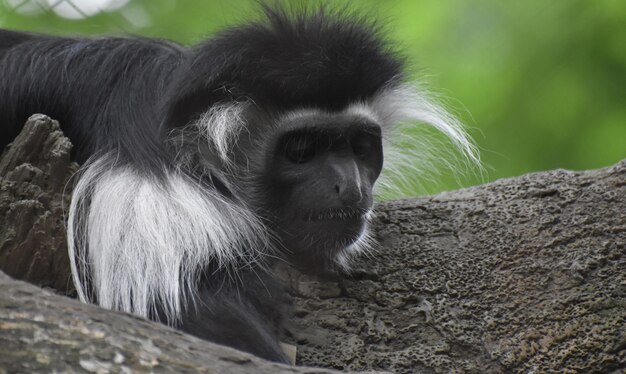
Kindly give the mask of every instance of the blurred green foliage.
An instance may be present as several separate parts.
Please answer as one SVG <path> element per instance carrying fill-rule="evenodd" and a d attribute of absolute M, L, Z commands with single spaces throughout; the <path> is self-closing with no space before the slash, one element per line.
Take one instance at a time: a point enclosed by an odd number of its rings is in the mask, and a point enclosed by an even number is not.
<path fill-rule="evenodd" d="M 412 74 L 446 98 L 446 104 L 469 128 L 480 149 L 486 171 L 483 176 L 473 175 L 460 183 L 466 185 L 529 172 L 556 168 L 585 169 L 606 166 L 626 157 L 626 0 L 511 1 L 491 0 L 392 0 L 330 1 L 334 6 L 354 8 L 385 23 L 391 39 L 397 42 L 410 63 Z M 146 0 L 116 1 L 121 8 L 78 20 L 68 20 L 36 5 L 46 0 L 0 0 L 0 27 L 59 34 L 134 34 L 171 39 L 183 43 L 193 43 L 221 28 L 255 17 L 258 8 L 254 1 L 182 0 Z M 458 188 L 458 181 L 444 177 L 440 189 Z M 410 194 L 433 192 L 433 188 L 415 187 Z M 77 4 L 90 0 L 73 0 Z M 52 4 L 64 0 L 48 0 Z M 284 1 L 295 4 L 306 2 Z"/>

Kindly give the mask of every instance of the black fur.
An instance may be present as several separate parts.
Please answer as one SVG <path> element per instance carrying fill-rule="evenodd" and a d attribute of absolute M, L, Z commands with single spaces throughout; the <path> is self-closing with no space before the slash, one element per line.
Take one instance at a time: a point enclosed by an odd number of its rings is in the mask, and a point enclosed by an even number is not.
<path fill-rule="evenodd" d="M 207 103 L 223 100 L 236 100 L 249 97 L 260 106 L 282 110 L 303 107 L 312 107 L 336 110 L 358 100 L 369 98 L 386 86 L 398 82 L 402 75 L 401 64 L 373 30 L 373 24 L 333 16 L 322 12 L 314 14 L 291 17 L 282 12 L 267 9 L 267 22 L 255 23 L 225 31 L 213 38 L 192 48 L 190 58 L 186 59 L 171 88 L 175 101 L 170 103 L 170 125 L 184 124 L 195 114 L 204 110 Z"/>
<path fill-rule="evenodd" d="M 303 107 L 314 107 L 332 111 L 343 109 L 350 103 L 369 98 L 391 85 L 398 84 L 402 76 L 400 60 L 390 52 L 372 25 L 352 18 L 323 12 L 289 15 L 281 11 L 266 9 L 267 19 L 226 30 L 198 45 L 189 48 L 167 41 L 139 38 L 75 38 L 46 36 L 0 30 L 0 149 L 12 141 L 30 114 L 44 113 L 58 120 L 74 146 L 75 159 L 82 164 L 95 155 L 114 152 L 119 163 L 132 165 L 134 170 L 159 177 L 164 170 L 174 167 L 175 150 L 166 145 L 166 139 L 172 130 L 184 126 L 217 103 L 247 100 L 266 112 L 277 113 Z M 255 265 L 239 270 L 237 283 L 222 269 L 207 263 L 195 297 L 189 301 L 179 328 L 203 338 L 242 349 L 268 359 L 283 362 L 287 361 L 278 343 L 284 311 L 288 304 L 283 288 L 269 271 Z M 229 198 L 229 188 L 217 179 L 208 183 L 207 188 L 215 188 Z"/>

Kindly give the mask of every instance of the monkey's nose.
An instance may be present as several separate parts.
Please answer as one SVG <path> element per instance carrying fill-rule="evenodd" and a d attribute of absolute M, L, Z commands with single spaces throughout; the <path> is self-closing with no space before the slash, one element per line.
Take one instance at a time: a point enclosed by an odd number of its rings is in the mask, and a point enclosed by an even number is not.
<path fill-rule="evenodd" d="M 336 193 L 337 193 L 341 202 L 346 205 L 355 205 L 359 203 L 363 200 L 363 194 L 359 186 L 355 183 L 337 183 L 334 188 Z"/>

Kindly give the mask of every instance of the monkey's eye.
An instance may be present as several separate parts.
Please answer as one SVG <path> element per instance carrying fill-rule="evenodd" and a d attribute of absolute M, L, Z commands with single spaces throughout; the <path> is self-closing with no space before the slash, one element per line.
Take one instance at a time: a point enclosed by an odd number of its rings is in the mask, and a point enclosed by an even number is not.
<path fill-rule="evenodd" d="M 361 157 L 365 157 L 371 153 L 373 145 L 373 140 L 371 136 L 362 134 L 354 137 L 351 142 L 351 146 L 353 151 L 356 156 Z"/>
<path fill-rule="evenodd" d="M 310 161 L 314 158 L 316 154 L 316 150 L 315 143 L 303 136 L 297 136 L 290 139 L 286 142 L 284 154 L 286 158 L 290 161 L 294 163 L 305 163 Z"/>

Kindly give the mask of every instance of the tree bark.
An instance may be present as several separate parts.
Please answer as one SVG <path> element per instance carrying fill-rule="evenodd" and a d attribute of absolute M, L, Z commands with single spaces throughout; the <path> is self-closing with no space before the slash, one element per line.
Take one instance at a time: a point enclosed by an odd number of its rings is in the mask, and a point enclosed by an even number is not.
<path fill-rule="evenodd" d="M 363 259 L 353 277 L 338 283 L 319 283 L 302 276 L 293 276 L 292 285 L 297 291 L 294 334 L 300 363 L 347 369 L 375 368 L 401 372 L 552 372 L 609 373 L 626 371 L 626 160 L 612 167 L 588 172 L 554 171 L 533 174 L 424 198 L 390 202 L 379 206 L 376 227 L 381 247 L 369 258 Z"/>
<path fill-rule="evenodd" d="M 433 372 L 507 373 L 512 372 L 624 372 L 626 368 L 626 160 L 612 167 L 588 172 L 555 171 L 538 173 L 429 197 L 379 204 L 374 228 L 380 245 L 371 255 L 362 259 L 351 276 L 331 281 L 319 281 L 291 270 L 286 271 L 295 301 L 294 316 L 288 331 L 297 347 L 298 364 L 346 370 L 385 370 L 402 373 Z M 0 280 L 0 367 L 9 372 L 65 370 L 100 372 L 130 370 L 192 372 L 326 372 L 270 364 L 243 353 L 208 343 L 145 320 L 83 304 L 3 276 Z M 0 159 L 0 268 L 13 276 L 66 293 L 69 273 L 65 251 L 62 211 L 62 189 L 77 166 L 69 161 L 69 144 L 52 120 L 42 116 L 31 118 L 22 133 Z"/>
<path fill-rule="evenodd" d="M 70 161 L 71 143 L 62 133 L 57 122 L 43 115 L 33 115 L 27 122 L 21 133 L 0 155 L 0 270 L 14 277 L 70 295 L 74 290 L 70 275 L 70 267 L 67 251 L 64 216 L 71 194 L 71 184 L 67 182 L 78 169 L 78 165 Z"/>
<path fill-rule="evenodd" d="M 14 280 L 0 272 L 0 373 L 41 373 L 64 372 L 113 373 L 256 373 L 334 373 L 330 370 L 296 367 L 271 363 L 242 352 L 208 342 L 158 324 L 130 315 L 106 310 L 40 289 L 24 282 Z"/>

